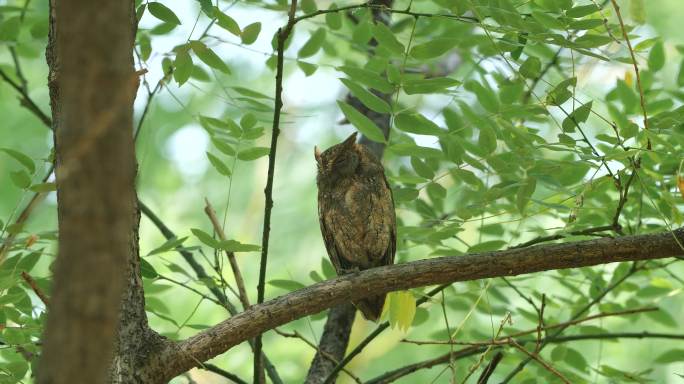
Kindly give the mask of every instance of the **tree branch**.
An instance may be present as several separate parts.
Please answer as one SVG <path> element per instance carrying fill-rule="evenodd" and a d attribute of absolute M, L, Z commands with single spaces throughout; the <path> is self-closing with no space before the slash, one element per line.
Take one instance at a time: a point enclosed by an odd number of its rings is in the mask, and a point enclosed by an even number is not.
<path fill-rule="evenodd" d="M 389 371 L 366 382 L 366 384 L 387 384 L 422 369 L 428 369 L 438 365 L 445 364 L 452 360 L 456 360 L 476 355 L 485 351 L 488 345 L 479 345 L 477 346 L 471 346 L 452 353 L 447 353 L 431 359 L 426 360 Z M 543 342 L 556 344 L 575 341 L 588 340 L 611 340 L 624 338 L 627 339 L 658 338 L 674 340 L 684 340 L 684 334 L 654 333 L 643 331 L 645 332 L 638 332 L 606 333 L 597 334 L 573 335 L 542 339 Z M 526 339 L 524 340 L 517 340 L 518 344 L 536 343 L 537 339 Z M 492 348 L 500 349 L 509 344 L 505 343 L 496 345 Z"/>
<path fill-rule="evenodd" d="M 257 304 L 264 302 L 265 290 L 265 280 L 269 246 L 271 213 L 273 205 L 273 200 L 272 196 L 275 164 L 278 137 L 280 132 L 280 117 L 283 104 L 282 99 L 284 64 L 284 58 L 285 44 L 296 22 L 295 15 L 297 4 L 297 0 L 291 0 L 287 24 L 277 32 L 277 58 L 275 84 L 275 95 L 274 110 L 268 168 L 267 181 L 264 191 L 265 199 L 262 244 L 262 251 L 260 261 L 259 276 L 257 290 Z M 262 372 L 262 361 L 261 357 L 262 343 L 262 339 L 260 334 L 256 334 L 254 352 L 255 356 L 254 361 L 254 383 L 263 383 Z"/>
<path fill-rule="evenodd" d="M 429 285 L 531 273 L 555 269 L 575 268 L 613 262 L 656 259 L 684 254 L 677 241 L 684 241 L 684 229 L 671 232 L 616 238 L 605 238 L 594 240 L 467 255 L 458 257 L 443 257 L 381 267 L 353 273 L 307 287 L 255 306 L 196 335 L 178 343 L 170 343 L 160 358 L 165 359 L 164 372 L 157 372 L 160 377 L 168 379 L 242 342 L 277 326 L 340 304 L 365 297 L 371 292 L 377 294 Z"/>

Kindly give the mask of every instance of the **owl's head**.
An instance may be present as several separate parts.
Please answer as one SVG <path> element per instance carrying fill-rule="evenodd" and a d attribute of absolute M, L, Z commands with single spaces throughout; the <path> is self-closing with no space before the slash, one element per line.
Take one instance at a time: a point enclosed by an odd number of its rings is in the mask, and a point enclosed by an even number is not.
<path fill-rule="evenodd" d="M 360 155 L 356 143 L 357 133 L 355 132 L 344 141 L 329 148 L 321 153 L 319 149 L 315 146 L 315 158 L 317 162 L 319 177 L 345 177 L 354 174 L 358 167 L 360 162 Z"/>

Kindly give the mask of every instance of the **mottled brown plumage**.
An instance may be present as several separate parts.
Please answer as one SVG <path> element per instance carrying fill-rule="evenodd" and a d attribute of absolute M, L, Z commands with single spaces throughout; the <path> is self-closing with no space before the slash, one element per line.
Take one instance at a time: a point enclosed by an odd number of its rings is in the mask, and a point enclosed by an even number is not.
<path fill-rule="evenodd" d="M 320 225 L 328 254 L 338 274 L 367 269 L 393 263 L 396 247 L 396 222 L 393 198 L 381 163 L 365 146 L 356 143 L 356 132 L 343 142 L 332 147 L 321 153 L 316 148 L 315 155 L 318 166 L 318 201 Z M 366 319 L 376 321 L 381 316 L 386 294 L 366 298 L 353 303 L 363 314 Z"/>

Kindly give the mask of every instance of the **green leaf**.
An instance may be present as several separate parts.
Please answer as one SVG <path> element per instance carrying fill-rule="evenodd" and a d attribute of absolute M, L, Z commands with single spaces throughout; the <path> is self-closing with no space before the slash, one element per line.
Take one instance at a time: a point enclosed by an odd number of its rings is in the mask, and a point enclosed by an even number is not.
<path fill-rule="evenodd" d="M 461 81 L 446 77 L 436 77 L 436 78 L 408 80 L 403 83 L 404 91 L 407 95 L 419 94 L 438 93 L 445 92 L 449 88 L 460 85 Z"/>
<path fill-rule="evenodd" d="M 311 34 L 309 39 L 300 49 L 297 54 L 299 58 L 306 58 L 312 56 L 318 52 L 322 45 L 325 40 L 326 35 L 326 31 L 324 28 L 320 28 Z"/>
<path fill-rule="evenodd" d="M 201 9 L 206 15 L 210 17 L 214 17 L 214 8 L 212 5 L 212 0 L 197 0 L 200 4 Z"/>
<path fill-rule="evenodd" d="M 332 30 L 339 30 L 342 26 L 342 17 L 339 12 L 330 12 L 325 15 L 326 25 Z M 336 4 L 332 3 L 329 8 L 329 10 L 334 10 L 338 8 Z"/>
<path fill-rule="evenodd" d="M 211 139 L 212 144 L 221 152 L 229 156 L 234 156 L 236 153 L 232 146 L 228 143 L 218 138 L 215 137 Z"/>
<path fill-rule="evenodd" d="M 208 158 L 213 167 L 221 174 L 225 176 L 230 177 L 231 175 L 231 171 L 226 164 L 222 162 L 219 158 L 209 152 L 206 152 Z"/>
<path fill-rule="evenodd" d="M 270 148 L 266 147 L 253 147 L 241 151 L 237 154 L 238 159 L 245 161 L 251 161 L 267 155 L 270 153 Z"/>
<path fill-rule="evenodd" d="M 451 38 L 436 38 L 422 44 L 415 45 L 410 51 L 410 55 L 415 58 L 421 60 L 436 58 L 455 48 L 459 43 L 459 39 Z"/>
<path fill-rule="evenodd" d="M 651 311 L 646 313 L 647 316 L 659 323 L 665 326 L 672 328 L 678 328 L 680 325 L 668 312 L 661 308 L 657 311 Z"/>
<path fill-rule="evenodd" d="M 139 258 L 140 263 L 141 275 L 144 277 L 154 279 L 152 278 L 157 278 L 159 275 L 151 264 L 143 258 Z"/>
<path fill-rule="evenodd" d="M 467 251 L 469 253 L 475 253 L 495 251 L 500 249 L 508 244 L 506 241 L 498 240 L 491 240 L 493 241 L 488 241 L 480 243 L 470 247 Z"/>
<path fill-rule="evenodd" d="M 164 242 L 163 244 L 149 252 L 147 255 L 148 256 L 166 252 L 174 249 L 182 245 L 182 243 L 189 237 L 185 237 L 179 238 L 173 237 Z"/>
<path fill-rule="evenodd" d="M 677 77 L 677 85 L 681 87 L 684 87 L 684 60 L 681 61 L 679 71 Z"/>
<path fill-rule="evenodd" d="M 18 35 L 20 31 L 21 24 L 21 20 L 18 16 L 14 16 L 1 21 L 0 24 L 0 41 L 8 41 L 13 42 L 17 40 Z"/>
<path fill-rule="evenodd" d="M 483 85 L 476 81 L 470 81 L 465 84 L 465 88 L 470 91 L 476 95 L 478 101 L 483 108 L 492 113 L 498 112 L 499 108 L 499 102 L 497 96 L 490 88 Z"/>
<path fill-rule="evenodd" d="M 646 22 L 646 17 L 644 0 L 631 0 L 629 3 L 629 9 L 632 20 L 638 24 L 642 24 Z"/>
<path fill-rule="evenodd" d="M 411 164 L 415 172 L 420 176 L 426 179 L 432 179 L 435 177 L 435 173 L 431 167 L 427 165 L 424 161 L 419 158 L 415 157 L 411 157 Z"/>
<path fill-rule="evenodd" d="M 315 0 L 304 0 L 300 1 L 300 6 L 302 10 L 306 14 L 315 13 L 318 9 Z"/>
<path fill-rule="evenodd" d="M 193 66 L 192 59 L 186 49 L 177 53 L 174 63 L 174 67 L 173 76 L 179 86 L 185 83 L 189 78 L 192 72 Z"/>
<path fill-rule="evenodd" d="M 443 152 L 437 149 L 433 148 L 420 146 L 410 143 L 400 143 L 396 144 L 393 144 L 388 147 L 389 150 L 397 155 L 402 156 L 414 156 L 422 158 L 434 158 L 439 159 L 444 157 Z"/>
<path fill-rule="evenodd" d="M 0 148 L 0 151 L 5 153 L 23 165 L 28 171 L 32 175 L 35 171 L 35 165 L 32 159 L 26 155 L 20 152 L 13 149 L 7 148 Z"/>
<path fill-rule="evenodd" d="M 564 23 L 559 19 L 548 14 L 544 12 L 534 10 L 532 13 L 532 17 L 540 24 L 550 29 L 564 29 L 565 27 Z"/>
<path fill-rule="evenodd" d="M 28 188 L 32 191 L 40 193 L 45 193 L 49 192 L 56 191 L 56 183 L 52 182 L 47 182 L 45 183 L 40 183 L 32 185 Z"/>
<path fill-rule="evenodd" d="M 656 363 L 662 363 L 660 364 L 669 363 L 678 363 L 684 361 L 684 349 L 672 349 L 658 356 L 654 361 Z"/>
<path fill-rule="evenodd" d="M 518 189 L 516 196 L 516 205 L 520 213 L 523 214 L 527 205 L 529 202 L 536 188 L 536 179 L 532 177 L 529 177 L 523 181 L 521 186 Z"/>
<path fill-rule="evenodd" d="M 330 279 L 335 277 L 336 276 L 336 272 L 331 262 L 326 258 L 322 258 L 321 261 L 321 269 L 326 279 Z"/>
<path fill-rule="evenodd" d="M 373 34 L 380 45 L 386 48 L 390 51 L 395 54 L 400 55 L 404 54 L 405 49 L 404 45 L 397 40 L 394 33 L 382 22 L 377 22 L 373 28 Z"/>
<path fill-rule="evenodd" d="M 261 247 L 259 245 L 249 244 L 245 244 L 235 240 L 224 240 L 219 243 L 219 247 L 227 252 L 256 252 L 261 251 Z"/>
<path fill-rule="evenodd" d="M 372 35 L 372 23 L 364 20 L 361 20 L 358 24 L 353 27 L 352 38 L 353 42 L 359 45 L 363 45 L 367 44 L 370 39 Z"/>
<path fill-rule="evenodd" d="M 588 369 L 588 364 L 586 360 L 581 353 L 576 350 L 572 348 L 567 348 L 566 353 L 565 360 L 564 360 L 567 364 L 576 369 L 580 371 L 586 372 Z"/>
<path fill-rule="evenodd" d="M 394 188 L 393 191 L 393 197 L 396 202 L 407 202 L 415 200 L 419 196 L 419 191 L 414 188 Z"/>
<path fill-rule="evenodd" d="M 389 104 L 385 101 L 371 92 L 367 90 L 361 86 L 348 79 L 342 78 L 339 80 L 346 86 L 353 96 L 357 98 L 367 107 L 372 110 L 381 113 L 391 114 L 391 108 Z"/>
<path fill-rule="evenodd" d="M 249 45 L 255 42 L 261 30 L 261 22 L 255 22 L 245 27 L 242 31 L 241 36 L 241 40 L 243 44 Z"/>
<path fill-rule="evenodd" d="M 664 47 L 662 41 L 658 41 L 652 48 L 649 54 L 648 59 L 648 67 L 650 71 L 656 72 L 663 68 L 665 63 L 665 52 Z"/>
<path fill-rule="evenodd" d="M 197 40 L 192 40 L 194 41 L 190 41 L 190 45 L 193 51 L 197 56 L 200 60 L 209 66 L 227 74 L 230 74 L 230 69 L 213 50 L 208 47 L 202 42 Z"/>
<path fill-rule="evenodd" d="M 613 42 L 613 39 L 609 36 L 589 34 L 585 34 L 575 40 L 575 43 L 581 47 L 586 48 L 594 48 L 602 46 Z"/>
<path fill-rule="evenodd" d="M 160 20 L 170 24 L 179 25 L 182 23 L 172 10 L 167 7 L 161 3 L 157 2 L 148 2 L 148 9 L 153 16 Z"/>
<path fill-rule="evenodd" d="M 374 72 L 362 68 L 347 66 L 342 66 L 337 69 L 348 75 L 353 80 L 384 93 L 392 93 L 395 87 L 391 84 L 383 77 Z"/>
<path fill-rule="evenodd" d="M 400 291 L 398 292 L 392 292 L 388 294 L 389 304 L 389 321 L 392 327 L 406 332 L 412 324 L 416 311 L 416 299 L 410 291 Z"/>
<path fill-rule="evenodd" d="M 478 140 L 478 144 L 482 150 L 484 150 L 485 154 L 491 154 L 496 150 L 497 146 L 497 140 L 496 133 L 492 127 L 488 124 L 483 124 L 485 125 L 480 126 Z"/>
<path fill-rule="evenodd" d="M 447 132 L 441 129 L 438 125 L 428 119 L 421 114 L 415 113 L 401 113 L 395 116 L 395 124 L 397 128 L 403 131 L 417 134 L 438 136 Z"/>
<path fill-rule="evenodd" d="M 338 105 L 351 124 L 355 127 L 365 136 L 371 140 L 382 143 L 384 143 L 385 139 L 383 134 L 379 127 L 374 122 L 350 105 L 342 101 L 337 101 Z"/>
<path fill-rule="evenodd" d="M 574 132 L 577 126 L 583 123 L 587 120 L 592 108 L 593 101 L 591 101 L 585 104 L 584 104 L 571 113 L 569 116 L 564 119 L 562 123 L 562 127 L 564 132 Z"/>
<path fill-rule="evenodd" d="M 571 97 L 572 97 L 572 93 L 567 88 L 571 86 L 575 86 L 577 81 L 576 77 L 572 77 L 561 82 L 557 85 L 547 94 L 546 98 L 546 102 L 551 105 L 561 105 Z"/>
<path fill-rule="evenodd" d="M 246 131 L 252 128 L 256 125 L 258 121 L 255 115 L 251 113 L 247 113 L 242 116 L 242 117 L 240 121 L 240 126 Z"/>
<path fill-rule="evenodd" d="M 213 248 L 219 248 L 219 241 L 217 240 L 211 235 L 205 232 L 200 229 L 194 228 L 192 228 L 191 231 L 201 242 Z"/>
<path fill-rule="evenodd" d="M 304 73 L 307 77 L 310 76 L 315 73 L 318 68 L 318 66 L 317 65 L 302 61 L 297 60 L 297 63 L 299 67 Z"/>
<path fill-rule="evenodd" d="M 268 284 L 273 286 L 279 288 L 289 291 L 293 291 L 307 287 L 305 285 L 299 282 L 291 280 L 281 279 L 269 280 Z"/>
<path fill-rule="evenodd" d="M 10 172 L 10 177 L 13 183 L 18 187 L 22 189 L 28 188 L 31 184 L 31 178 L 29 174 L 24 170 L 20 170 L 18 171 Z"/>
<path fill-rule="evenodd" d="M 566 16 L 573 18 L 580 18 L 591 14 L 599 11 L 599 7 L 594 4 L 588 4 L 590 5 L 577 6 L 572 8 L 566 12 Z"/>
<path fill-rule="evenodd" d="M 531 56 L 520 66 L 519 71 L 522 76 L 529 79 L 533 79 L 539 77 L 541 74 L 541 61 L 537 57 Z"/>
<path fill-rule="evenodd" d="M 218 25 L 226 30 L 232 34 L 236 36 L 241 36 L 242 33 L 237 22 L 231 17 L 221 11 L 218 7 L 214 7 L 214 15 L 216 18 Z"/>

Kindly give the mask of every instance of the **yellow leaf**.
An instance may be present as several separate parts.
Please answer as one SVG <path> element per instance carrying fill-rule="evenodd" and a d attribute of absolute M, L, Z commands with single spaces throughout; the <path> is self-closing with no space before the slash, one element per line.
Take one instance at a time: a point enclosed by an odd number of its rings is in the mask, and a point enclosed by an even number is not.
<path fill-rule="evenodd" d="M 681 195 L 684 199 L 684 177 L 683 177 L 680 175 L 678 175 L 677 178 L 677 185 Z"/>
<path fill-rule="evenodd" d="M 627 71 L 625 75 L 625 79 L 624 79 L 627 86 L 631 87 L 633 86 L 633 76 L 631 71 Z"/>
<path fill-rule="evenodd" d="M 405 331 L 409 329 L 413 321 L 416 311 L 416 301 L 412 293 L 408 291 L 401 291 L 399 292 L 393 292 L 388 295 L 389 303 L 389 321 L 392 327 Z"/>

